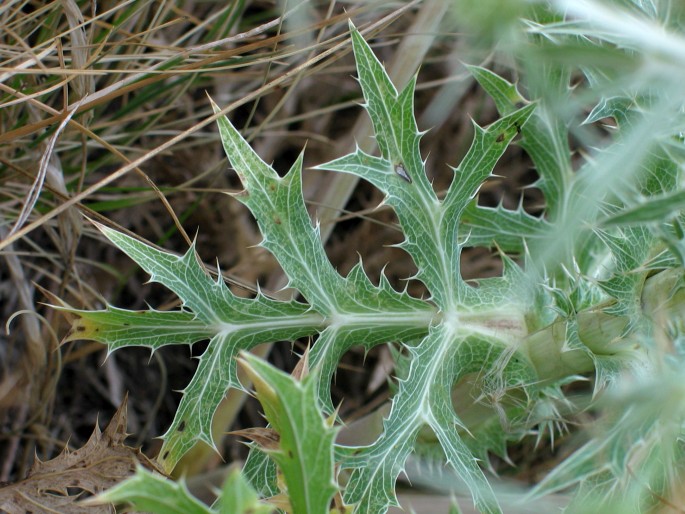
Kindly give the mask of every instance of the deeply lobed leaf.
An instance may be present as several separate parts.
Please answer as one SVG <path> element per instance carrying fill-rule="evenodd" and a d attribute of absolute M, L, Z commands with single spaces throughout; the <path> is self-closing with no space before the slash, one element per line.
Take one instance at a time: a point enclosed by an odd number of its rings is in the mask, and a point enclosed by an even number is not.
<path fill-rule="evenodd" d="M 314 334 L 321 329 L 323 318 L 310 310 L 307 305 L 294 301 L 275 301 L 261 294 L 253 299 L 240 298 L 232 294 L 223 281 L 211 279 L 201 265 L 193 247 L 181 257 L 154 248 L 135 239 L 98 224 L 100 230 L 118 247 L 125 252 L 150 274 L 151 280 L 161 283 L 176 293 L 190 311 L 162 312 L 153 310 L 132 312 L 110 307 L 104 311 L 92 312 L 72 310 L 78 317 L 68 339 L 89 338 L 108 344 L 110 351 L 127 346 L 144 346 L 154 350 L 166 344 L 189 344 L 209 338 L 209 344 L 199 360 L 198 367 L 193 378 L 183 391 L 183 396 L 171 425 L 165 434 L 159 460 L 165 470 L 171 471 L 183 455 L 200 440 L 212 447 L 211 423 L 215 410 L 229 388 L 242 388 L 237 377 L 236 357 L 241 350 L 248 350 L 262 343 L 289 340 Z"/>
<path fill-rule="evenodd" d="M 306 303 L 270 300 L 261 294 L 250 300 L 235 297 L 221 280 L 211 280 L 192 248 L 181 258 L 101 226 L 102 233 L 184 301 L 178 312 L 131 312 L 111 307 L 95 313 L 80 312 L 69 339 L 88 337 L 108 343 L 110 350 L 133 345 L 152 347 L 210 339 L 165 439 L 160 459 L 168 470 L 198 440 L 211 445 L 211 416 L 229 387 L 237 387 L 235 356 L 261 343 L 318 335 L 310 357 L 318 378 L 299 383 L 247 356 L 267 416 L 282 438 L 281 448 L 272 456 L 286 476 L 291 507 L 297 512 L 324 511 L 333 493 L 333 429 L 324 422 L 318 408 L 331 414 L 330 383 L 343 355 L 353 346 L 373 347 L 386 342 L 397 342 L 405 352 L 400 359 L 400 380 L 381 434 L 367 447 L 335 449 L 340 466 L 350 472 L 344 499 L 362 514 L 381 514 L 396 502 L 394 485 L 418 439 L 430 431 L 441 454 L 466 482 L 480 511 L 497 514 L 501 508 L 478 462 L 494 450 L 505 457 L 507 442 L 540 424 L 555 424 L 561 387 L 581 372 L 596 371 L 596 391 L 642 361 L 633 338 L 647 335 L 654 326 L 643 315 L 648 277 L 654 267 L 678 265 L 676 251 L 670 260 L 654 253 L 655 233 L 663 235 L 670 250 L 684 240 L 676 214 L 683 199 L 675 192 L 679 167 L 647 143 L 643 143 L 653 154 L 633 167 L 624 184 L 610 174 L 627 162 L 620 144 L 611 150 L 616 158 L 603 170 L 588 164 L 575 173 L 571 166 L 567 127 L 548 102 L 528 103 L 511 83 L 482 68 L 471 67 L 472 73 L 495 101 L 502 118 L 486 128 L 475 125 L 472 146 L 459 166 L 443 201 L 439 199 L 428 180 L 419 147 L 421 136 L 413 114 L 414 79 L 399 92 L 355 27 L 350 28 L 359 79 L 381 153 L 378 157 L 359 151 L 318 167 L 357 175 L 380 189 L 398 217 L 406 239 L 401 245 L 413 259 L 431 296 L 427 301 L 393 289 L 384 277 L 374 286 L 359 263 L 345 278 L 329 262 L 316 226 L 310 220 L 302 195 L 302 155 L 282 178 L 254 152 L 226 117 L 219 118 L 219 130 L 226 154 L 246 190 L 235 196 L 251 210 L 264 237 L 262 245 L 272 253 Z M 537 219 L 521 210 L 479 207 L 476 196 L 506 148 L 519 134 L 541 177 L 536 184 L 545 195 L 545 216 Z M 593 477 L 603 488 L 611 486 L 613 477 L 590 467 L 598 452 L 610 447 L 618 455 L 611 465 L 624 468 L 637 440 L 623 444 L 625 433 L 617 429 L 601 444 L 580 450 L 543 488 L 555 489 L 573 483 L 569 475 Z M 499 246 L 501 251 L 521 254 L 531 269 L 525 270 L 504 254 L 502 277 L 479 280 L 476 288 L 462 279 L 460 267 L 460 251 L 465 245 Z M 268 482 L 276 476 L 273 464 L 253 455 L 247 470 L 250 477 L 259 477 L 260 492 L 276 493 Z M 475 424 L 487 432 L 472 434 L 458 413 L 481 400 L 494 414 Z M 544 83 L 561 94 L 568 91 L 568 74 L 558 67 L 549 70 Z M 596 108 L 589 119 L 611 112 L 631 121 L 625 102 L 617 101 Z M 676 222 L 653 232 L 641 225 L 661 219 L 648 213 L 650 207 L 672 215 Z M 678 430 L 658 431 L 649 426 L 636 428 L 638 438 L 663 433 L 674 440 Z M 455 395 L 470 378 L 477 398 Z M 518 425 L 509 432 L 499 416 Z M 310 480 L 324 486 L 311 490 Z"/>

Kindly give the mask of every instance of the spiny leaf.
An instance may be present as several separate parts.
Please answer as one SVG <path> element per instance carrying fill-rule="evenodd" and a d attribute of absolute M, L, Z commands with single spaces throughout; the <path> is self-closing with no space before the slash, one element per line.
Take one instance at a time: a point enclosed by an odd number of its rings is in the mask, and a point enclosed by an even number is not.
<path fill-rule="evenodd" d="M 535 114 L 527 124 L 521 128 L 522 138 L 520 143 L 534 162 L 540 178 L 536 185 L 543 193 L 547 203 L 547 218 L 552 221 L 556 220 L 559 216 L 567 190 L 567 186 L 573 174 L 568 146 L 568 130 L 561 121 L 557 121 L 546 105 L 537 107 Z M 517 90 L 516 86 L 487 69 L 475 66 L 467 67 L 478 82 L 493 99 L 500 115 L 508 115 L 527 101 Z M 541 75 L 542 80 L 555 80 L 551 75 Z"/>
<path fill-rule="evenodd" d="M 175 482 L 158 474 L 152 473 L 139 466 L 134 476 L 94 498 L 88 501 L 88 505 L 96 505 L 104 503 L 125 504 L 139 511 L 161 514 L 269 514 L 274 508 L 259 501 L 256 493 L 237 469 L 231 471 L 224 482 L 219 499 L 211 508 L 194 497 L 187 488 L 184 481 Z"/>
<path fill-rule="evenodd" d="M 302 155 L 298 158 L 285 178 L 280 178 L 273 169 L 261 160 L 226 117 L 219 117 L 218 122 L 221 139 L 230 162 L 236 171 L 246 191 L 234 197 L 246 205 L 255 217 L 264 238 L 261 245 L 268 249 L 278 260 L 290 281 L 289 285 L 299 290 L 317 311 L 327 314 L 340 310 L 339 302 L 350 297 L 350 293 L 345 290 L 343 278 L 334 270 L 326 255 L 316 230 L 312 226 L 303 200 L 301 188 Z M 213 103 L 216 112 L 220 109 Z"/>
<path fill-rule="evenodd" d="M 247 190 L 235 196 L 250 209 L 260 225 L 264 240 L 262 244 L 278 259 L 290 281 L 290 285 L 298 289 L 311 303 L 311 307 L 325 315 L 335 323 L 337 316 L 367 314 L 374 316 L 381 312 L 414 313 L 418 310 L 429 311 L 431 307 L 403 292 L 396 292 L 382 275 L 379 287 L 372 284 L 359 264 L 344 278 L 334 270 L 326 255 L 316 229 L 311 226 L 302 195 L 301 184 L 301 156 L 284 179 L 279 179 L 273 170 L 260 159 L 225 116 L 218 120 L 225 151 Z"/>
<path fill-rule="evenodd" d="M 344 498 L 360 514 L 382 514 L 395 502 L 395 484 L 420 436 L 431 430 L 436 450 L 467 484 L 477 508 L 486 513 L 502 512 L 479 463 L 491 450 L 506 456 L 506 442 L 528 430 L 540 418 L 525 411 L 555 412 L 562 385 L 579 373 L 596 372 L 597 391 L 624 372 L 646 364 L 636 342 L 656 329 L 642 312 L 651 297 L 642 294 L 657 237 L 645 228 L 601 223 L 637 207 L 640 201 L 675 204 L 669 194 L 678 186 L 678 166 L 666 152 L 635 134 L 606 152 L 608 166 L 588 164 L 572 172 L 567 127 L 548 100 L 528 104 L 512 84 L 479 67 L 471 71 L 494 99 L 502 118 L 485 128 L 475 125 L 472 145 L 457 169 L 444 199 L 440 200 L 428 180 L 419 146 L 421 136 L 412 110 L 416 77 L 398 91 L 358 30 L 350 28 L 358 75 L 381 155 L 375 157 L 359 150 L 319 168 L 355 174 L 379 188 L 398 216 L 405 238 L 401 245 L 413 259 L 431 297 L 427 301 L 393 289 L 383 275 L 376 287 L 359 264 L 344 278 L 328 260 L 315 223 L 310 220 L 302 195 L 302 154 L 283 179 L 254 152 L 225 116 L 218 119 L 224 149 L 246 190 L 235 196 L 254 214 L 264 238 L 261 244 L 276 256 L 291 284 L 309 303 L 272 301 L 260 294 L 254 299 L 236 298 L 222 281 L 210 278 L 193 249 L 178 257 L 101 226 L 100 230 L 157 280 L 175 292 L 183 302 L 182 310 L 170 313 L 125 311 L 111 307 L 94 314 L 71 310 L 80 316 L 67 340 L 88 337 L 105 342 L 111 349 L 209 341 L 165 439 L 160 460 L 168 470 L 198 440 L 211 445 L 211 416 L 229 387 L 237 387 L 236 356 L 260 343 L 318 335 L 310 356 L 313 374 L 299 381 L 250 356 L 243 357 L 267 416 L 278 436 L 266 451 L 281 470 L 288 491 L 274 488 L 275 465 L 261 453 L 245 466 L 249 479 L 259 483 L 260 494 L 273 494 L 282 508 L 296 512 L 326 512 L 337 489 L 334 478 L 334 454 L 350 473 Z M 333 447 L 335 431 L 322 413 L 331 414 L 330 383 L 343 355 L 355 345 L 367 349 L 391 340 L 406 349 L 397 368 L 401 378 L 380 436 L 367 447 Z M 536 164 L 547 205 L 543 218 L 533 218 L 521 210 L 479 208 L 475 198 L 505 150 L 517 136 Z M 525 272 L 508 255 L 502 255 L 503 276 L 467 284 L 461 276 L 460 251 L 466 244 L 499 245 L 502 251 L 521 253 L 533 272 Z M 675 424 L 630 426 L 639 438 L 631 439 L 620 426 L 596 447 L 614 453 L 611 465 L 625 469 L 639 442 L 665 434 L 671 443 L 682 437 L 680 416 Z M 616 480 L 615 470 L 597 466 L 592 447 L 559 468 L 595 481 L 591 489 L 603 490 Z M 568 69 L 543 64 L 541 84 L 562 96 L 568 93 Z M 460 414 L 477 400 L 489 404 L 492 415 L 467 428 Z M 197 507 L 182 486 L 153 483 L 148 488 L 167 492 L 192 511 Z M 660 223 L 664 244 L 675 246 L 683 239 L 679 223 L 665 229 Z M 640 143 L 648 159 L 630 164 L 625 141 Z M 631 168 L 624 184 L 611 173 Z M 570 484 L 562 471 L 550 487 Z M 496 413 L 517 424 L 511 431 Z M 662 447 L 680 457 L 675 444 Z M 652 470 L 659 459 L 644 459 Z M 469 432 L 469 428 L 485 428 L 487 433 Z"/>
<path fill-rule="evenodd" d="M 650 197 L 637 206 L 626 209 L 604 220 L 602 225 L 609 226 L 639 225 L 652 222 L 663 222 L 664 220 L 685 208 L 685 191 L 678 191 L 657 196 Z"/>
<path fill-rule="evenodd" d="M 413 117 L 412 104 L 405 95 L 415 87 L 413 81 L 399 95 L 368 46 L 353 28 L 353 47 L 358 60 L 358 71 L 368 110 L 378 137 L 382 157 L 375 157 L 358 150 L 352 154 L 323 165 L 318 168 L 355 174 L 369 181 L 387 195 L 385 201 L 395 209 L 406 238 L 402 246 L 412 256 L 419 270 L 418 278 L 424 281 L 444 316 L 429 331 L 428 336 L 411 348 L 409 372 L 393 399 L 391 412 L 380 438 L 368 448 L 344 451 L 343 466 L 354 470 L 344 498 L 356 506 L 356 512 L 379 513 L 394 503 L 394 483 L 413 447 L 418 431 L 427 424 L 434 432 L 449 462 L 465 479 L 479 507 L 488 512 L 499 512 L 499 507 L 475 459 L 454 428 L 461 426 L 449 399 L 450 387 L 477 366 L 479 370 L 489 358 L 501 355 L 503 346 L 526 332 L 519 304 L 510 308 L 502 304 L 501 298 L 520 285 L 511 272 L 504 278 L 478 290 L 468 286 L 460 277 L 458 228 L 462 214 L 510 142 L 518 133 L 535 108 L 526 104 L 485 129 L 476 126 L 473 144 L 460 166 L 444 201 L 439 201 L 427 180 L 418 149 L 419 134 Z M 534 381 L 534 375 L 528 364 L 524 364 L 525 373 L 517 378 L 519 371 L 512 373 L 503 358 L 500 370 L 502 383 L 515 382 L 525 376 L 527 381 Z M 332 341 L 337 334 L 324 332 L 321 338 Z M 332 353 L 341 351 L 339 344 L 327 344 Z M 399 174 L 397 167 L 400 156 L 402 167 Z M 527 302 L 525 295 L 516 302 Z M 328 362 L 337 362 L 338 354 Z"/>
<path fill-rule="evenodd" d="M 469 304 L 467 297 L 476 293 L 461 279 L 459 260 L 461 247 L 458 241 L 458 224 L 462 213 L 507 147 L 533 112 L 534 106 L 528 105 L 509 114 L 486 129 L 476 126 L 472 146 L 455 173 L 455 177 L 444 201 L 440 202 L 427 179 L 418 146 L 420 137 L 414 117 L 412 99 L 415 80 L 398 94 L 382 66 L 358 32 L 352 27 L 353 48 L 357 59 L 357 70 L 369 113 L 378 139 L 382 157 L 370 156 L 359 149 L 354 153 L 319 166 L 317 168 L 354 174 L 370 182 L 386 194 L 385 202 L 393 207 L 397 214 L 405 236 L 402 246 L 412 257 L 419 271 L 417 277 L 425 283 L 433 300 L 439 308 L 449 311 L 459 304 Z M 402 165 L 402 174 L 397 172 L 398 163 Z M 411 179 L 411 183 L 402 176 L 405 172 Z"/>
<path fill-rule="evenodd" d="M 227 118 L 221 117 L 219 121 L 223 144 L 230 161 L 236 168 L 247 191 L 237 196 L 254 214 L 265 238 L 262 244 L 274 254 L 290 279 L 290 285 L 297 288 L 312 304 L 312 308 L 323 315 L 325 327 L 312 351 L 311 357 L 312 365 L 321 368 L 319 396 L 328 413 L 333 411 L 330 399 L 330 382 L 341 357 L 353 345 L 362 345 L 368 348 L 392 340 L 404 340 L 425 332 L 435 313 L 435 307 L 392 288 L 383 275 L 378 286 L 372 284 L 359 263 L 344 279 L 332 267 L 326 256 L 317 232 L 312 226 L 303 201 L 301 187 L 301 166 L 296 164 L 284 179 L 279 179 L 271 168 L 258 157 Z"/>
<path fill-rule="evenodd" d="M 63 307 L 56 307 L 60 310 L 78 315 L 69 333 L 65 338 L 65 342 L 86 339 L 96 340 L 107 344 L 109 352 L 128 346 L 142 346 L 155 350 L 168 344 L 191 344 L 212 336 L 212 330 L 189 311 L 157 311 L 152 309 L 145 311 L 133 311 L 107 306 L 106 310 L 94 311 L 86 311 Z"/>
<path fill-rule="evenodd" d="M 418 130 L 413 112 L 414 89 L 416 82 L 415 76 L 399 94 L 382 65 L 350 20 L 350 28 L 358 75 L 366 103 L 365 105 L 373 124 L 376 139 L 383 158 L 390 164 L 385 168 L 396 176 L 394 177 L 418 188 L 426 198 L 436 198 L 423 172 L 424 164 L 419 151 L 419 142 L 421 134 Z"/>
<path fill-rule="evenodd" d="M 133 477 L 119 485 L 99 495 L 92 503 L 104 502 L 118 504 L 128 504 L 136 510 L 159 514 L 212 514 L 212 510 L 190 494 L 183 481 L 177 482 L 172 481 L 158 474 L 151 473 L 139 467 Z"/>
<path fill-rule="evenodd" d="M 96 513 L 109 513 L 113 511 L 110 501 L 104 500 L 96 506 L 90 505 L 80 501 L 84 493 L 96 494 L 112 488 L 132 475 L 137 466 L 155 470 L 154 464 L 145 457 L 138 449 L 129 447 L 124 444 L 126 437 L 126 409 L 127 403 L 126 398 L 102 433 L 97 425 L 90 438 L 82 448 L 72 451 L 66 449 L 58 456 L 51 460 L 44 462 L 36 460 L 26 479 L 0 488 L 0 512 L 68 512 L 77 514 Z"/>
<path fill-rule="evenodd" d="M 305 206 L 301 187 L 302 159 L 301 155 L 286 176 L 280 179 L 274 170 L 260 159 L 225 116 L 218 119 L 223 145 L 230 162 L 236 170 L 246 190 L 234 196 L 248 207 L 258 222 L 264 238 L 262 243 L 278 260 L 290 281 L 289 285 L 297 289 L 310 303 L 312 308 L 330 318 L 347 313 L 356 313 L 375 310 L 376 305 L 405 312 L 409 306 L 420 308 L 421 303 L 411 299 L 407 294 L 395 292 L 384 278 L 380 287 L 375 287 L 364 273 L 361 266 L 355 268 L 347 278 L 343 278 L 333 267 L 327 257 L 318 234 L 318 228 L 313 228 Z"/>
<path fill-rule="evenodd" d="M 495 165 L 513 139 L 525 124 L 535 109 L 535 105 L 531 104 L 523 107 L 504 117 L 484 129 L 474 125 L 474 137 L 471 147 L 455 172 L 455 176 L 441 205 L 438 224 L 440 235 L 440 249 L 445 273 L 442 280 L 447 280 L 452 277 L 451 282 L 456 282 L 456 286 L 450 294 L 456 303 L 467 303 L 467 296 L 474 291 L 461 286 L 460 263 L 461 244 L 456 240 L 463 212 L 475 196 L 483 183 L 490 175 Z"/>
<path fill-rule="evenodd" d="M 466 240 L 466 245 L 470 247 L 497 247 L 504 252 L 516 254 L 523 253 L 526 243 L 547 237 L 551 228 L 545 219 L 532 216 L 527 213 L 521 208 L 514 211 L 506 209 L 501 206 L 494 208 L 479 206 L 474 199 L 465 209 L 461 218 L 461 230 Z"/>
<path fill-rule="evenodd" d="M 489 513 L 500 512 L 495 496 L 473 455 L 458 432 L 464 427 L 452 408 L 451 386 L 464 376 L 493 364 L 502 354 L 502 349 L 494 339 L 473 334 L 455 325 L 444 323 L 433 328 L 428 336 L 415 348 L 410 348 L 411 362 L 407 378 L 402 381 L 398 392 L 393 399 L 392 410 L 385 421 L 383 435 L 369 447 L 345 450 L 342 466 L 353 470 L 345 496 L 346 501 L 355 504 L 358 512 L 371 513 L 382 513 L 391 505 L 395 505 L 394 483 L 412 449 L 419 430 L 426 425 L 433 430 L 449 462 L 469 487 L 479 510 Z M 527 362 L 517 357 L 510 360 L 502 374 L 502 388 L 514 387 L 529 383 L 535 376 Z"/>
<path fill-rule="evenodd" d="M 323 419 L 317 404 L 316 378 L 313 374 L 306 377 L 300 382 L 263 361 L 250 354 L 243 353 L 239 359 L 255 385 L 258 399 L 263 406 L 267 420 L 279 436 L 279 441 L 276 449 L 267 450 L 268 454 L 274 459 L 282 472 L 287 488 L 287 495 L 293 513 L 314 514 L 327 512 L 333 496 L 337 489 L 334 478 L 333 442 L 337 431 Z"/>
<path fill-rule="evenodd" d="M 310 312 L 308 306 L 294 301 L 289 302 L 272 300 L 260 294 L 254 299 L 237 298 L 221 280 L 214 281 L 205 273 L 193 248 L 181 257 L 156 249 L 128 236 L 97 224 L 104 235 L 132 258 L 151 275 L 151 280 L 162 283 L 178 294 L 184 305 L 192 311 L 163 312 L 156 311 L 132 312 L 110 307 L 106 310 L 93 313 L 71 310 L 81 318 L 74 323 L 69 339 L 89 338 L 111 345 L 111 350 L 129 346 L 146 346 L 155 349 L 166 344 L 190 343 L 209 337 L 209 344 L 199 360 L 199 364 L 194 376 L 186 387 L 172 424 L 163 436 L 164 443 L 160 452 L 160 461 L 166 471 L 171 471 L 182 456 L 199 440 L 214 447 L 211 432 L 211 420 L 216 409 L 228 389 L 242 387 L 237 378 L 236 358 L 240 350 L 248 350 L 262 343 L 293 339 L 314 334 L 320 329 L 323 320 L 320 315 Z"/>
<path fill-rule="evenodd" d="M 571 507 L 574 512 L 581 512 L 578 508 L 591 504 L 600 505 L 602 513 L 613 505 L 631 505 L 637 507 L 634 512 L 647 512 L 659 503 L 660 498 L 665 498 L 681 489 L 683 448 L 680 442 L 683 434 L 682 425 L 685 414 L 682 401 L 683 379 L 680 370 L 665 368 L 660 375 L 643 375 L 627 388 L 611 390 L 601 404 L 605 409 L 605 416 L 598 421 L 594 436 L 546 477 L 531 493 L 532 498 L 580 485 Z"/>

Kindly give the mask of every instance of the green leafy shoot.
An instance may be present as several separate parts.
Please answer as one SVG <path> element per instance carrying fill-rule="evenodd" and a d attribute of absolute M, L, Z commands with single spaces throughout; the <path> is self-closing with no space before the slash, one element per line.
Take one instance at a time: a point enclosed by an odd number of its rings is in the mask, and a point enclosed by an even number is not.
<path fill-rule="evenodd" d="M 137 510 L 157 514 L 268 514 L 275 509 L 259 501 L 257 495 L 237 469 L 230 472 L 223 485 L 220 497 L 216 504 L 210 508 L 191 495 L 183 481 L 175 482 L 139 467 L 133 477 L 86 502 L 91 505 L 108 504 L 125 504 Z"/>
<path fill-rule="evenodd" d="M 250 354 L 244 353 L 239 360 L 255 387 L 257 398 L 263 406 L 266 418 L 278 436 L 278 446 L 266 451 L 276 463 L 283 476 L 286 487 L 286 493 L 292 513 L 323 513 L 329 509 L 333 495 L 339 490 L 334 479 L 334 439 L 337 431 L 328 421 L 323 419 L 317 401 L 316 387 L 317 383 L 315 375 L 308 375 L 299 381 Z"/>

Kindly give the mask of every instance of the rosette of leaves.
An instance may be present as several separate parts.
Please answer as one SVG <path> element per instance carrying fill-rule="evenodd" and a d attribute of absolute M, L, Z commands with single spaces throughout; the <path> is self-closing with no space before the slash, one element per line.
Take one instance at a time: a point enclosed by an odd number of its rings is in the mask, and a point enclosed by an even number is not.
<path fill-rule="evenodd" d="M 513 84 L 482 68 L 470 69 L 478 81 L 494 99 L 502 118 L 486 127 L 475 125 L 473 141 L 443 198 L 438 197 L 426 175 L 413 108 L 415 78 L 399 92 L 361 35 L 351 26 L 352 43 L 365 104 L 372 121 L 380 157 L 358 150 L 318 168 L 357 175 L 385 193 L 385 203 L 394 209 L 405 237 L 401 246 L 413 260 L 430 295 L 423 300 L 394 289 L 383 276 L 378 285 L 371 282 L 360 263 L 344 277 L 329 262 L 318 233 L 307 212 L 301 191 L 302 155 L 282 178 L 254 152 L 225 116 L 218 119 L 221 138 L 229 160 L 246 189 L 234 197 L 252 212 L 263 236 L 262 246 L 273 254 L 302 300 L 281 301 L 259 294 L 253 299 L 236 298 L 222 281 L 209 278 L 193 248 L 180 258 L 99 224 L 101 232 L 159 282 L 175 292 L 183 302 L 182 310 L 133 312 L 111 307 L 99 312 L 75 311 L 79 316 L 68 339 L 93 339 L 107 344 L 110 351 L 130 346 L 158 347 L 210 339 L 193 378 L 185 389 L 174 420 L 165 435 L 158 462 L 169 471 L 198 440 L 213 446 L 210 421 L 228 388 L 243 388 L 237 379 L 236 356 L 262 343 L 317 336 L 309 357 L 316 386 L 311 400 L 327 415 L 333 414 L 329 386 L 342 356 L 353 346 L 372 347 L 390 342 L 402 345 L 401 374 L 381 435 L 365 447 L 335 447 L 336 469 L 345 471 L 344 502 L 358 513 L 382 513 L 396 503 L 395 482 L 415 448 L 430 434 L 444 461 L 465 481 L 480 512 L 501 513 L 498 501 L 480 465 L 490 451 L 506 455 L 506 443 L 541 423 L 555 425 L 564 399 L 559 387 L 581 373 L 596 371 L 600 387 L 635 360 L 634 340 L 626 337 L 640 325 L 640 293 L 650 270 L 639 268 L 649 258 L 654 236 L 642 228 L 624 228 L 619 236 L 607 230 L 588 231 L 568 215 L 580 209 L 591 223 L 622 209 L 623 202 L 608 202 L 606 211 L 572 203 L 598 184 L 596 175 L 572 170 L 566 127 L 547 110 L 525 100 Z M 510 143 L 519 135 L 539 174 L 537 186 L 546 197 L 545 218 L 532 217 L 522 209 L 481 208 L 475 197 Z M 503 275 L 470 285 L 461 277 L 460 254 L 466 245 L 496 247 L 502 251 Z M 653 195 L 672 190 L 677 169 L 670 160 L 656 156 L 648 165 L 643 194 Z M 263 495 L 277 495 L 273 463 L 253 455 L 245 472 Z M 464 422 L 459 405 L 472 405 L 474 394 L 490 407 L 486 416 Z M 549 74 L 559 92 L 568 87 L 568 73 Z M 517 254 L 528 264 L 526 271 L 508 255 Z"/>

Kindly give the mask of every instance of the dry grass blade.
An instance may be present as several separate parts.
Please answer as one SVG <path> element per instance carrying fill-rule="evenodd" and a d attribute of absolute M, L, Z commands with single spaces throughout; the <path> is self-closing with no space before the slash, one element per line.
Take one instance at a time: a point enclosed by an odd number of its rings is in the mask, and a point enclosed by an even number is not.
<path fill-rule="evenodd" d="M 26 221 L 33 210 L 40 195 L 41 194 L 46 175 L 49 173 L 50 163 L 56 143 L 60 135 L 75 113 L 78 107 L 73 109 L 61 123 L 53 134 L 49 139 L 44 152 L 41 158 L 39 168 L 35 179 L 27 195 L 25 203 L 17 217 L 14 225 L 7 235 L 10 236 L 19 230 Z"/>
<path fill-rule="evenodd" d="M 267 92 L 290 81 L 304 70 L 308 69 L 327 58 L 340 59 L 340 50 L 349 46 L 349 41 L 342 41 L 290 70 L 283 73 L 263 86 L 231 103 L 219 112 L 208 117 L 176 135 L 140 157 L 122 167 L 74 196 L 69 200 L 48 212 L 0 242 L 0 251 L 6 247 L 79 202 L 81 202 L 101 189 L 124 176 L 130 171 L 137 168 L 146 162 L 168 150 L 178 143 L 186 139 L 207 126 L 214 123 L 218 117 L 222 116 L 238 107 L 258 98 Z M 114 97 L 108 94 L 102 98 L 85 102 L 81 109 L 86 110 L 91 108 L 105 100 L 110 101 L 124 92 L 128 92 L 128 88 L 120 88 Z M 35 130 L 65 118 L 64 114 L 54 116 L 33 126 Z M 153 77 L 137 81 L 135 87 L 147 86 L 166 77 L 157 78 Z M 26 128 L 16 133 L 7 133 L 0 137 L 0 143 L 11 138 L 25 135 Z M 207 59 L 203 62 L 208 65 L 215 61 L 231 57 L 224 54 Z M 193 65 L 185 69 L 196 73 L 201 66 Z M 391 20 L 385 19 L 366 30 L 383 25 Z M 251 45 L 247 45 L 239 49 L 243 52 L 253 49 Z M 277 38 L 286 37 L 282 35 Z M 261 41 L 258 46 L 262 46 Z"/>

